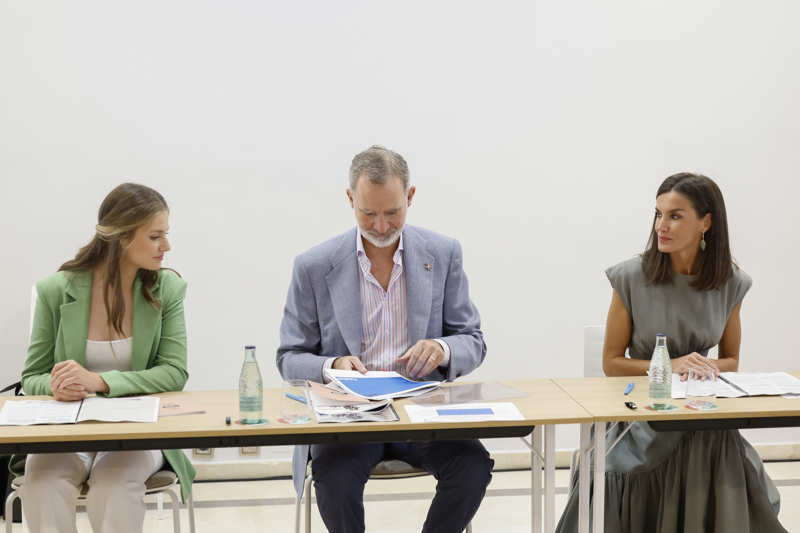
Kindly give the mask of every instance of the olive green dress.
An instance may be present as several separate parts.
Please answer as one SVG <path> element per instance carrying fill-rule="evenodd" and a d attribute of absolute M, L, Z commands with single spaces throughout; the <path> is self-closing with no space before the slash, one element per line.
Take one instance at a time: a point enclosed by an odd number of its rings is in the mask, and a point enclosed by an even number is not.
<path fill-rule="evenodd" d="M 763 464 L 752 446 L 735 430 L 654 432 L 647 423 L 636 423 L 606 457 L 605 531 L 611 533 L 706 533 L 766 533 L 787 531 L 778 523 L 779 493 L 765 472 Z M 721 289 L 700 292 L 690 286 L 693 276 L 675 274 L 672 283 L 648 284 L 644 276 L 640 256 L 609 268 L 605 273 L 633 319 L 629 351 L 632 358 L 649 360 L 655 345 L 656 333 L 666 333 L 671 358 L 694 352 L 707 355 L 708 350 L 719 343 L 731 312 L 741 303 L 752 283 L 751 277 L 735 266 L 733 276 Z M 577 531 L 578 521 L 577 474 L 572 480 L 568 502 L 557 528 L 560 533 Z M 609 447 L 628 425 L 622 422 L 611 426 L 606 439 Z"/>

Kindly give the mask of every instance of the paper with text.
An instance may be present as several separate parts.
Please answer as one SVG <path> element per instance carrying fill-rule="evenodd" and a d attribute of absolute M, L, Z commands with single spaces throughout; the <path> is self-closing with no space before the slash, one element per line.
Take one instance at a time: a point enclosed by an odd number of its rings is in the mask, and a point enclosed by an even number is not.
<path fill-rule="evenodd" d="M 785 372 L 757 373 L 731 372 L 722 372 L 716 382 L 716 398 L 732 398 L 765 395 L 771 396 L 795 394 L 800 394 L 800 380 Z M 687 381 L 680 381 L 680 374 L 674 373 L 672 377 L 672 399 L 679 399 L 686 398 Z"/>
<path fill-rule="evenodd" d="M 142 396 L 138 397 L 109 398 L 97 397 L 91 397 L 83 400 L 83 404 L 76 422 L 88 421 L 121 422 L 157 422 L 160 402 L 160 398 L 151 396 Z"/>
<path fill-rule="evenodd" d="M 472 403 L 437 405 L 428 405 L 408 404 L 404 406 L 411 423 L 450 422 L 473 422 L 496 421 L 523 420 L 522 414 L 512 402 L 499 402 L 497 403 Z"/>
<path fill-rule="evenodd" d="M 48 424 L 65 424 L 74 423 L 80 409 L 82 401 L 64 402 L 52 400 L 7 400 L 0 411 L 0 425 L 25 425 Z"/>
<path fill-rule="evenodd" d="M 109 422 L 157 422 L 160 398 L 151 396 L 116 398 L 92 397 L 77 402 L 62 402 L 54 400 L 9 400 L 4 403 L 0 415 L 0 425 L 70 424 L 89 420 Z"/>

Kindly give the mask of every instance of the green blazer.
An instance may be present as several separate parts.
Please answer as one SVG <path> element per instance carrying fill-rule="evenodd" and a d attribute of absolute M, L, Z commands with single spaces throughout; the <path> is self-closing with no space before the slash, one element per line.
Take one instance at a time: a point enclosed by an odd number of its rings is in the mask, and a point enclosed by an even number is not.
<path fill-rule="evenodd" d="M 158 309 L 147 302 L 141 292 L 141 280 L 137 277 L 134 285 L 133 298 L 132 371 L 104 371 L 101 375 L 109 388 L 109 397 L 182 390 L 188 377 L 186 362 L 187 350 L 183 302 L 186 290 L 186 282 L 170 270 L 162 270 L 150 293 L 162 304 Z M 91 299 L 92 276 L 90 272 L 73 273 L 60 271 L 37 283 L 38 294 L 30 343 L 22 376 L 23 389 L 27 395 L 52 395 L 50 384 L 50 372 L 56 363 L 72 359 L 84 366 Z M 163 450 L 164 457 L 180 479 L 182 496 L 185 500 L 190 494 L 195 471 L 191 463 L 181 450 Z"/>

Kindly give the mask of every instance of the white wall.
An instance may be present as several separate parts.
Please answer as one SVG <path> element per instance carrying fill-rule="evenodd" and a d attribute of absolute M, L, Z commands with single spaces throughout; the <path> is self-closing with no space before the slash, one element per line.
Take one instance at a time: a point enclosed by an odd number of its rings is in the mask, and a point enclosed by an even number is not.
<path fill-rule="evenodd" d="M 323 2 L 0 2 L 0 265 L 1 382 L 14 380 L 23 366 L 30 285 L 54 270 L 91 237 L 98 205 L 110 188 L 127 179 L 157 187 L 170 202 L 173 247 L 168 262 L 187 278 L 191 389 L 234 387 L 244 344 L 256 343 L 267 385 L 279 383 L 273 360 L 293 256 L 354 224 L 343 190 L 351 155 L 373 143 L 382 143 L 406 155 L 418 193 L 408 220 L 461 239 L 473 298 L 481 312 L 490 353 L 473 378 L 576 376 L 582 369 L 582 325 L 603 323 L 611 292 L 602 269 L 641 251 L 647 238 L 656 188 L 664 177 L 679 170 L 703 171 L 717 180 L 727 198 L 734 256 L 756 282 L 743 307 L 742 370 L 798 369 L 796 358 L 797 249 L 800 92 L 800 4 L 756 1 L 711 2 Z M 763 438 L 784 439 L 779 431 Z"/>

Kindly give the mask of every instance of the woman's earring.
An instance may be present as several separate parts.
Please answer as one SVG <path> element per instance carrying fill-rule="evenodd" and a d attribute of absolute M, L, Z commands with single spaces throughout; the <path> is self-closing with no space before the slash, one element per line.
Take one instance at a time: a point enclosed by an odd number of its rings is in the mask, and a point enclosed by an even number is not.
<path fill-rule="evenodd" d="M 701 233 L 700 249 L 701 251 L 705 251 L 706 249 L 706 242 L 704 238 L 704 232 Z"/>

